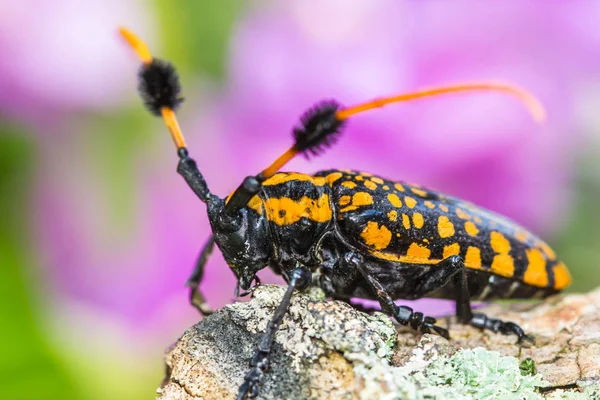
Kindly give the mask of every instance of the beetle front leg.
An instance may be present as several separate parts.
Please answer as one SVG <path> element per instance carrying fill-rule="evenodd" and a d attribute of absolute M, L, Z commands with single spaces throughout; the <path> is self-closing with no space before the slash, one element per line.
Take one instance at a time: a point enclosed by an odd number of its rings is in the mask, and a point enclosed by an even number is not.
<path fill-rule="evenodd" d="M 212 234 L 204 246 L 199 256 L 194 269 L 191 275 L 186 282 L 186 286 L 190 288 L 190 297 L 189 295 L 190 304 L 200 312 L 202 316 L 207 316 L 213 313 L 212 309 L 208 304 L 199 289 L 200 284 L 202 280 L 205 266 L 214 248 L 215 240 Z"/>
<path fill-rule="evenodd" d="M 269 368 L 271 350 L 275 335 L 280 326 L 289 307 L 294 290 L 300 290 L 309 286 L 311 281 L 311 272 L 306 268 L 300 267 L 295 269 L 291 272 L 288 287 L 282 299 L 266 329 L 265 333 L 261 338 L 257 350 L 254 354 L 250 363 L 251 369 L 246 375 L 243 383 L 240 387 L 237 400 L 242 400 L 246 398 L 254 398 L 258 393 L 260 385 L 264 374 Z"/>
<path fill-rule="evenodd" d="M 413 329 L 418 330 L 424 333 L 429 333 L 433 331 L 444 338 L 449 339 L 449 334 L 447 330 L 441 327 L 435 325 L 437 319 L 427 316 L 420 312 L 413 312 L 412 308 L 405 306 L 398 306 L 394 303 L 393 299 L 378 280 L 372 276 L 366 267 L 361 256 L 353 252 L 345 253 L 345 261 L 353 265 L 358 269 L 373 291 L 382 308 L 383 312 L 394 317 L 401 325 L 410 325 Z"/>

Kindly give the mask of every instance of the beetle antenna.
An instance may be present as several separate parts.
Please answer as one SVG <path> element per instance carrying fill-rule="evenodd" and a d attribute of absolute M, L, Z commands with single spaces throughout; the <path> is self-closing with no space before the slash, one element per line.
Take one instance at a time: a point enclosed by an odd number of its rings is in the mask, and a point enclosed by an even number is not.
<path fill-rule="evenodd" d="M 253 196 L 258 193 L 264 181 L 272 176 L 297 155 L 302 153 L 308 158 L 312 155 L 317 155 L 336 142 L 346 121 L 338 119 L 336 115 L 341 106 L 336 102 L 331 100 L 320 103 L 305 113 L 300 119 L 301 124 L 293 129 L 294 144 L 269 166 L 257 175 L 247 177 L 229 198 L 225 207 L 225 214 L 231 217 L 235 216 L 240 209 L 244 207 Z"/>
<path fill-rule="evenodd" d="M 514 84 L 491 82 L 467 83 L 426 89 L 394 96 L 379 98 L 347 108 L 342 108 L 340 104 L 331 100 L 320 103 L 305 113 L 300 119 L 300 125 L 293 130 L 294 144 L 269 166 L 256 176 L 247 177 L 228 200 L 225 209 L 226 214 L 232 217 L 258 192 L 264 181 L 272 176 L 297 155 L 302 153 L 308 158 L 312 155 L 317 155 L 336 142 L 346 122 L 350 117 L 372 109 L 379 108 L 389 104 L 407 101 L 444 94 L 467 91 L 486 91 L 506 93 L 515 97 L 523 103 L 529 111 L 536 122 L 544 122 L 546 113 L 543 106 L 532 94 Z"/>
<path fill-rule="evenodd" d="M 139 82 L 138 89 L 146 107 L 153 115 L 162 117 L 170 133 L 177 150 L 180 161 L 178 167 L 178 173 L 183 176 L 187 183 L 202 201 L 206 203 L 209 201 L 211 194 L 202 175 L 198 169 L 194 160 L 188 156 L 186 143 L 176 117 L 175 111 L 184 100 L 181 96 L 181 87 L 177 73 L 173 65 L 168 62 L 153 57 L 145 43 L 136 35 L 126 28 L 120 27 L 119 32 L 143 63 L 138 74 Z"/>
<path fill-rule="evenodd" d="M 336 118 L 343 121 L 354 115 L 393 103 L 408 101 L 421 98 L 466 91 L 481 91 L 502 92 L 513 96 L 522 102 L 529 111 L 536 122 L 541 123 L 546 119 L 546 113 L 544 108 L 536 97 L 524 89 L 516 85 L 508 83 L 488 81 L 490 82 L 477 82 L 429 88 L 413 92 L 387 97 L 379 98 L 341 110 L 336 113 Z"/>

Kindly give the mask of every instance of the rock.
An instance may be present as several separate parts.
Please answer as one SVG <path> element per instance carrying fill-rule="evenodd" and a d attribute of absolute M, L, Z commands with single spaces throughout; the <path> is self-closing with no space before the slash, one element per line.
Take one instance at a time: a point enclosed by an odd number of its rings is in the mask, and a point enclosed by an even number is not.
<path fill-rule="evenodd" d="M 586 295 L 559 296 L 547 299 L 542 304 L 520 303 L 489 306 L 485 311 L 488 315 L 515 322 L 535 338 L 535 346 L 523 347 L 515 345 L 515 337 L 485 332 L 458 323 L 452 318 L 439 320 L 441 326 L 447 325 L 452 336 L 451 342 L 433 335 L 421 335 L 402 327 L 397 330 L 391 319 L 381 313 L 365 314 L 342 302 L 321 300 L 318 292 L 294 295 L 289 312 L 276 335 L 271 364 L 259 395 L 260 399 L 462 399 L 505 398 L 533 399 L 552 398 L 587 399 L 600 398 L 600 289 Z M 284 287 L 265 285 L 255 290 L 251 302 L 227 305 L 189 329 L 166 353 L 167 375 L 158 392 L 158 398 L 164 400 L 221 399 L 235 399 L 236 395 L 256 346 L 284 292 Z M 522 375 L 518 363 L 527 357 L 533 359 L 538 375 Z M 561 386 L 569 390 L 547 390 L 542 396 L 535 387 Z"/>

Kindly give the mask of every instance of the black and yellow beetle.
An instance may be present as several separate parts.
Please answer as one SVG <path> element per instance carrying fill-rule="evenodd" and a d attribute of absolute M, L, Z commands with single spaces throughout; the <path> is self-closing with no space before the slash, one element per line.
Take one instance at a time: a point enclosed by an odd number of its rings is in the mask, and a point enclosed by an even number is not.
<path fill-rule="evenodd" d="M 153 59 L 146 45 L 130 31 L 121 28 L 120 32 L 144 63 L 140 71 L 140 92 L 150 112 L 163 117 L 177 147 L 179 158 L 178 171 L 207 208 L 213 234 L 204 247 L 188 284 L 191 288 L 191 302 L 204 316 L 211 312 L 199 290 L 205 264 L 216 242 L 238 280 L 238 286 L 247 291 L 257 279 L 256 273 L 268 266 L 285 279 L 289 286 L 265 332 L 251 361 L 251 368 L 240 388 L 238 399 L 257 396 L 263 375 L 269 365 L 269 357 L 274 336 L 287 310 L 294 290 L 302 290 L 312 285 L 320 286 L 330 298 L 348 300 L 354 297 L 378 300 L 384 312 L 403 324 L 424 332 L 434 332 L 448 338 L 447 330 L 436 325 L 436 320 L 406 306 L 396 306 L 393 299 L 416 299 L 425 296 L 456 300 L 456 313 L 460 321 L 480 328 L 517 336 L 519 341 L 529 338 L 518 325 L 471 312 L 470 300 L 478 299 L 545 297 L 561 290 L 570 283 L 570 273 L 547 244 L 512 221 L 467 202 L 410 184 L 388 180 L 363 172 L 331 170 L 310 175 L 278 172 L 282 166 L 299 153 L 314 155 L 333 143 L 350 116 L 391 103 L 444 93 L 471 90 L 503 91 L 516 96 L 526 103 L 537 118 L 543 118 L 543 110 L 537 101 L 526 92 L 511 85 L 488 83 L 451 86 L 380 99 L 349 108 L 342 108 L 336 101 L 323 102 L 304 114 L 298 127 L 293 130 L 295 144 L 259 175 L 247 177 L 231 195 L 223 199 L 211 193 L 194 160 L 190 158 L 173 110 L 181 103 L 178 78 L 173 67 L 164 61 Z"/>

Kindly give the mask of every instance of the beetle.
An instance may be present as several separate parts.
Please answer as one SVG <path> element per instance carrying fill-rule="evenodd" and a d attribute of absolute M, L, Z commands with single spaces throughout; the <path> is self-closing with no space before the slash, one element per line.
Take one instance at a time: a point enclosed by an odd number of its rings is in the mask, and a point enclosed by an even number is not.
<path fill-rule="evenodd" d="M 127 29 L 121 27 L 120 32 L 142 61 L 139 77 L 139 91 L 149 111 L 163 118 L 176 146 L 179 159 L 177 171 L 206 206 L 212 234 L 202 250 L 189 281 L 191 304 L 205 316 L 212 312 L 199 289 L 205 265 L 216 243 L 238 281 L 238 289 L 251 290 L 254 281 L 258 285 L 257 272 L 268 266 L 288 282 L 288 288 L 267 327 L 250 362 L 251 368 L 240 387 L 238 399 L 256 396 L 267 368 L 274 337 L 288 309 L 293 292 L 314 285 L 319 287 L 331 298 L 348 301 L 352 298 L 377 299 L 383 312 L 402 324 L 425 333 L 433 332 L 449 339 L 448 331 L 436 324 L 436 319 L 405 306 L 395 304 L 394 299 L 415 299 L 428 296 L 455 300 L 458 321 L 483 329 L 517 336 L 519 342 L 532 339 L 516 324 L 472 312 L 471 300 L 543 297 L 556 293 L 568 286 L 571 279 L 567 268 L 545 242 L 513 221 L 465 201 L 406 182 L 389 180 L 363 172 L 347 170 L 326 170 L 312 175 L 278 171 L 297 154 L 317 155 L 337 140 L 349 117 L 388 104 L 445 93 L 475 90 L 502 91 L 516 96 L 528 106 L 536 119 L 543 119 L 543 108 L 532 95 L 515 86 L 489 82 L 442 87 L 378 99 L 346 109 L 334 101 L 324 101 L 306 112 L 293 132 L 294 144 L 268 167 L 255 176 L 248 176 L 230 196 L 221 198 L 211 193 L 194 160 L 190 157 L 174 111 L 182 101 L 178 77 L 172 64 L 152 57 L 145 43 Z"/>

